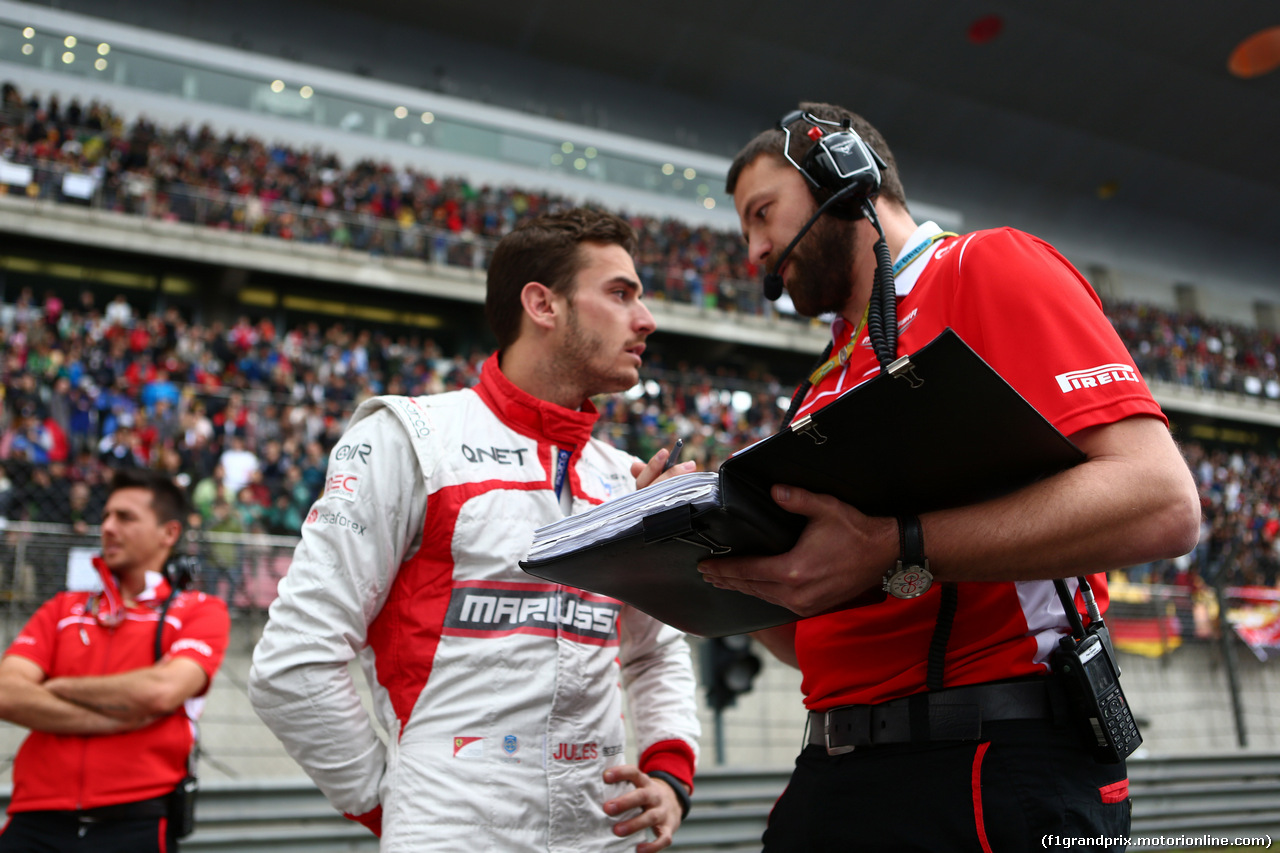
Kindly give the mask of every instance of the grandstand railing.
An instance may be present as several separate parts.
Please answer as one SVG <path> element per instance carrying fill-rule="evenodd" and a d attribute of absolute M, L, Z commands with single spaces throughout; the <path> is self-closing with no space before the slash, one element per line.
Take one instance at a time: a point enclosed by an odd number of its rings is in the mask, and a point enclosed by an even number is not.
<path fill-rule="evenodd" d="M 1217 848 L 1225 845 L 1203 839 L 1264 839 L 1259 848 L 1280 837 L 1280 753 L 1241 753 L 1137 758 L 1128 763 L 1133 809 L 1130 850 L 1168 850 Z M 236 851 L 240 853 L 321 853 L 377 850 L 377 839 L 362 827 L 341 817 L 310 782 L 305 780 L 212 782 L 202 788 L 197 809 L 197 830 L 182 846 L 187 851 Z M 694 804 L 671 849 L 691 853 L 741 853 L 758 850 L 770 809 L 787 784 L 789 769 L 713 768 L 698 773 Z M 9 791 L 0 791 L 0 807 L 7 806 Z"/>

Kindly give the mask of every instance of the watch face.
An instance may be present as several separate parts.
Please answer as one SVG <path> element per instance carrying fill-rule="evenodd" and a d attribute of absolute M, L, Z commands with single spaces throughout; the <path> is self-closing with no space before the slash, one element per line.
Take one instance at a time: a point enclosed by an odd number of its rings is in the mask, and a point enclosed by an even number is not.
<path fill-rule="evenodd" d="M 888 581 L 886 591 L 892 596 L 902 599 L 908 599 L 920 596 L 932 587 L 933 577 L 929 571 L 921 567 L 911 566 L 894 572 Z"/>

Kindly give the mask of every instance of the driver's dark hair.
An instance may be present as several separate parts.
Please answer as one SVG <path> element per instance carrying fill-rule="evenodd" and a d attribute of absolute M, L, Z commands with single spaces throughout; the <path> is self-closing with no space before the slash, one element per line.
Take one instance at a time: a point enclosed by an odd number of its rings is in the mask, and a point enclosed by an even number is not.
<path fill-rule="evenodd" d="M 510 346 L 519 336 L 523 314 L 521 292 L 528 282 L 538 282 L 572 301 L 574 281 L 583 264 L 580 246 L 585 243 L 620 246 L 633 256 L 637 247 L 636 235 L 630 224 L 616 215 L 585 208 L 578 208 L 563 212 L 538 216 L 520 225 L 498 243 L 488 266 L 485 316 L 501 350 Z"/>

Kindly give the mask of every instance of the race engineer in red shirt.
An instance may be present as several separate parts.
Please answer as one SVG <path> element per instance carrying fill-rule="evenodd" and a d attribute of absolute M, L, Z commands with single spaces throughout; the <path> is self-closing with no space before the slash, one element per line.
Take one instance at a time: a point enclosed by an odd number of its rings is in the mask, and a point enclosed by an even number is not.
<path fill-rule="evenodd" d="M 311 511 L 255 654 L 249 689 L 254 708 L 337 808 L 380 834 L 383 853 L 657 851 L 669 846 L 688 806 L 699 736 L 691 661 L 683 634 L 614 599 L 534 579 L 519 568 L 536 528 L 653 482 L 667 457 L 662 450 L 647 465 L 591 436 L 598 415 L 590 397 L 625 390 L 637 383 L 646 339 L 655 327 L 633 261 L 635 234 L 625 220 L 579 209 L 535 218 L 502 238 L 488 268 L 486 314 L 499 345 L 474 388 L 428 396 L 372 398 L 358 409 L 330 457 L 326 489 Z M 355 690 L 348 664 L 358 656 L 372 691 L 374 712 L 389 736 L 384 744 Z M 638 755 L 626 759 L 625 695 Z M 672 468 L 668 475 L 688 473 L 687 463 Z"/>
<path fill-rule="evenodd" d="M 86 853 L 129 853 L 177 850 L 169 817 L 170 795 L 186 776 L 203 696 L 224 655 L 230 630 L 227 609 L 221 599 L 186 590 L 173 595 L 165 570 L 187 517 L 187 500 L 181 488 L 165 475 L 147 470 L 123 470 L 113 477 L 101 527 L 101 556 L 94 560 L 104 587 L 102 592 L 62 592 L 42 605 L 12 643 L 0 664 L 0 719 L 31 729 L 15 757 L 9 819 L 0 835 L 0 851 L 82 851 Z M 164 611 L 160 661 L 155 659 L 156 635 Z"/>
<path fill-rule="evenodd" d="M 764 839 L 766 851 L 1035 850 L 1044 834 L 1121 839 L 1130 827 L 1125 764 L 1096 762 L 1082 747 L 1081 719 L 1072 719 L 1049 657 L 1070 624 L 1052 579 L 1067 579 L 1068 596 L 1079 593 L 1076 576 L 1087 576 L 1105 608 L 1105 571 L 1189 552 L 1198 536 L 1199 508 L 1194 484 L 1155 402 L 1085 279 L 1047 243 L 1009 228 L 949 236 L 932 223 L 916 225 L 908 210 L 894 159 L 878 130 L 853 112 L 826 104 L 806 104 L 740 151 L 727 178 L 752 260 L 779 277 L 801 315 L 835 314 L 832 354 L 814 374 L 797 413 L 801 418 L 881 372 L 864 323 L 875 279 L 877 232 L 860 201 L 841 207 L 840 191 L 862 180 L 853 167 L 854 135 L 883 158 L 875 180 L 858 184 L 882 227 L 895 275 L 898 356 L 911 353 L 949 327 L 1082 451 L 1087 461 L 999 498 L 915 516 L 870 517 L 833 498 L 778 483 L 771 492 L 778 505 L 809 520 L 794 549 L 777 557 L 710 559 L 701 566 L 707 581 L 776 602 L 809 619 L 758 635 L 778 657 L 800 668 L 811 733 L 789 786 L 772 813 Z M 899 586 L 898 561 L 926 567 L 915 587 Z M 889 593 L 880 603 L 833 609 L 881 588 Z M 801 232 L 828 200 L 833 206 Z"/>

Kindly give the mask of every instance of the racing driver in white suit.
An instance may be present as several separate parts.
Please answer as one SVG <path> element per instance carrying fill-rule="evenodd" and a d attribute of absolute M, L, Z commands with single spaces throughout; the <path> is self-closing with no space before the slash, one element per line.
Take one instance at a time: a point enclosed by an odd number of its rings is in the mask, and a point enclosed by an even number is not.
<path fill-rule="evenodd" d="M 656 480 L 667 455 L 661 450 L 647 465 L 590 437 L 597 414 L 588 398 L 635 385 L 646 337 L 655 329 L 633 264 L 634 234 L 624 220 L 581 210 L 535 219 L 502 239 L 490 264 L 485 312 L 499 344 L 475 388 L 425 397 L 379 397 L 363 403 L 330 455 L 326 487 L 302 526 L 302 536 L 255 654 L 249 693 L 256 711 L 337 808 L 381 835 L 381 850 L 486 853 L 657 850 L 668 847 L 688 805 L 697 754 L 694 675 L 682 634 L 610 598 L 539 581 L 518 569 L 537 527 Z M 383 744 L 358 697 L 347 664 L 358 655 L 389 742 Z M 639 759 L 626 764 L 622 690 L 626 690 Z M 686 473 L 694 464 L 684 462 L 666 475 Z"/>

